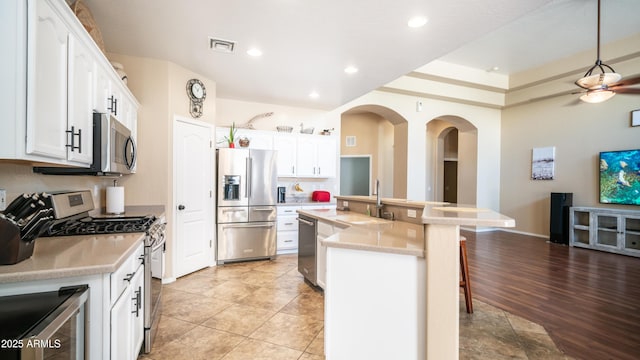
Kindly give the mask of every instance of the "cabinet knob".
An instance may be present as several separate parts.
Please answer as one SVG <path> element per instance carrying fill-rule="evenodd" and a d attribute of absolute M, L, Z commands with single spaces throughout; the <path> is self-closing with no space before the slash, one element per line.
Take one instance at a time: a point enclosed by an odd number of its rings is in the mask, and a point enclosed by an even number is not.
<path fill-rule="evenodd" d="M 185 206 L 181 204 L 179 205 L 178 206 L 178 210 L 184 210 L 185 208 Z"/>

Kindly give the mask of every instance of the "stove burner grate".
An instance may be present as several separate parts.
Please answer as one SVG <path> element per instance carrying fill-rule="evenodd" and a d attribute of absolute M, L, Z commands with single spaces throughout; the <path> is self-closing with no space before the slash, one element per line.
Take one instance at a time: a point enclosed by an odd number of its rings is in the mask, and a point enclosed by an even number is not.
<path fill-rule="evenodd" d="M 87 217 L 79 219 L 64 221 L 52 226 L 44 236 L 90 235 L 95 234 L 135 233 L 136 232 L 147 232 L 156 219 L 155 216 L 146 216 L 144 217 L 105 218 L 97 218 Z"/>

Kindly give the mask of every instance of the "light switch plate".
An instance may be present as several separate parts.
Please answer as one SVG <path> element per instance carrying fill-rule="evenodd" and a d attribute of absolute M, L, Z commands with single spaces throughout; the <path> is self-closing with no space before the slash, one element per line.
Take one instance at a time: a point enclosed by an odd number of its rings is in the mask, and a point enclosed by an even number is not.
<path fill-rule="evenodd" d="M 407 216 L 410 218 L 416 218 L 417 216 L 416 210 L 412 209 L 408 209 L 407 212 Z"/>
<path fill-rule="evenodd" d="M 6 190 L 4 189 L 0 189 L 0 211 L 4 211 L 5 210 L 7 205 L 6 200 Z"/>

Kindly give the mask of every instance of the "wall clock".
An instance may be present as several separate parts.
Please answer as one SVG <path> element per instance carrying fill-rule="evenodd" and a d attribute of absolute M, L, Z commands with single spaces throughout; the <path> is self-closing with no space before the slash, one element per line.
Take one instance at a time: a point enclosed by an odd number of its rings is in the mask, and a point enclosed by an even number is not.
<path fill-rule="evenodd" d="M 197 118 L 202 116 L 203 106 L 203 102 L 206 97 L 206 89 L 204 85 L 200 80 L 196 79 L 192 79 L 187 82 L 186 88 L 187 94 L 190 100 L 190 113 L 192 117 Z"/>

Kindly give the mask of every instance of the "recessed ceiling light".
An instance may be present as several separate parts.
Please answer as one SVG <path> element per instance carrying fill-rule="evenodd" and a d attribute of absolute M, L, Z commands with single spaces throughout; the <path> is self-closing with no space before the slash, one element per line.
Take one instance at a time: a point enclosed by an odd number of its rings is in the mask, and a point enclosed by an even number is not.
<path fill-rule="evenodd" d="M 319 97 L 319 95 L 316 91 L 312 91 L 309 95 L 309 97 L 314 99 Z"/>
<path fill-rule="evenodd" d="M 412 28 L 418 28 L 424 26 L 428 21 L 429 20 L 425 17 L 421 16 L 417 16 L 412 18 L 408 21 L 407 25 Z"/>
<path fill-rule="evenodd" d="M 353 74 L 358 72 L 358 68 L 357 68 L 354 66 L 348 66 L 348 67 L 344 69 L 344 72 L 348 74 Z"/>
<path fill-rule="evenodd" d="M 256 48 L 252 48 L 247 51 L 247 54 L 253 57 L 258 57 L 262 55 L 262 51 Z"/>

